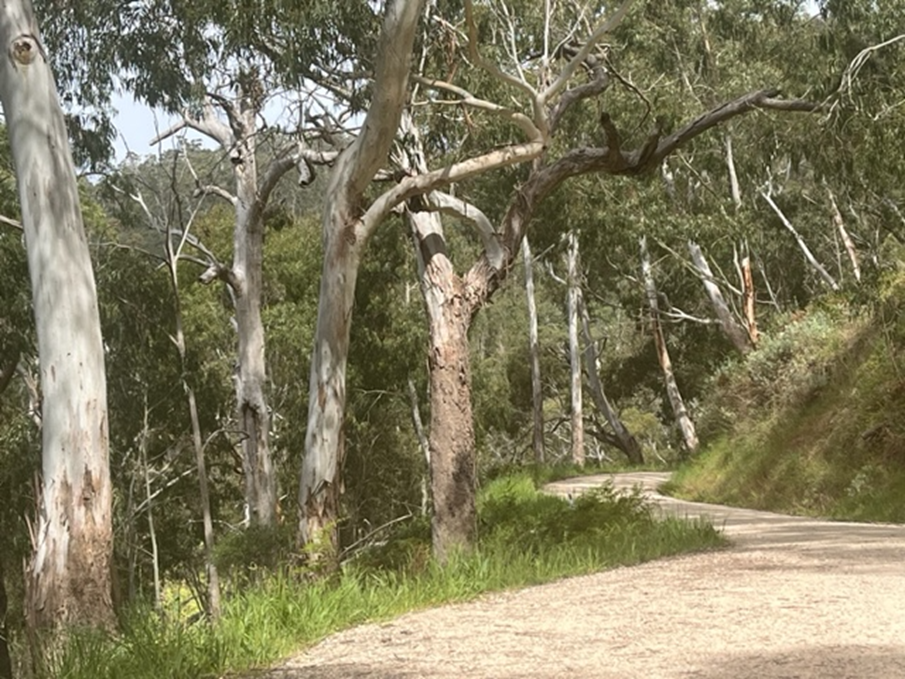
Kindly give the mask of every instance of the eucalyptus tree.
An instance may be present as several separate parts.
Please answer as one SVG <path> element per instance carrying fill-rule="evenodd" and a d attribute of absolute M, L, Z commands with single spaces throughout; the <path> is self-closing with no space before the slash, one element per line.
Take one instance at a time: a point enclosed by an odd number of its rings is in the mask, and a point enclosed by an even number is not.
<path fill-rule="evenodd" d="M 0 71 L 0 92 L 15 165 L 31 282 L 41 376 L 42 407 L 41 412 L 43 473 L 40 510 L 34 540 L 34 557 L 28 567 L 28 612 L 32 626 L 53 628 L 71 625 L 110 627 L 114 623 L 111 593 L 112 542 L 112 493 L 109 469 L 106 382 L 97 298 L 88 245 L 83 226 L 76 178 L 57 90 L 30 1 L 6 2 L 0 8 L 0 37 L 8 55 Z"/>
<path fill-rule="evenodd" d="M 527 100 L 525 117 L 535 123 L 544 142 L 542 152 L 531 157 L 532 165 L 515 183 L 510 175 L 510 196 L 495 228 L 481 209 L 462 196 L 481 191 L 474 187 L 458 190 L 453 201 L 436 192 L 427 194 L 416 209 L 455 213 L 476 226 L 481 236 L 482 253 L 460 277 L 451 266 L 438 264 L 446 259 L 442 235 L 433 230 L 422 233 L 418 242 L 439 314 L 444 314 L 443 339 L 448 348 L 431 350 L 440 359 L 431 363 L 432 370 L 448 377 L 431 376 L 432 385 L 442 386 L 432 407 L 459 413 L 470 412 L 466 336 L 475 313 L 488 302 L 512 268 L 526 229 L 545 200 L 569 178 L 592 173 L 640 177 L 659 167 L 670 154 L 705 131 L 757 110 L 812 111 L 816 107 L 810 102 L 780 98 L 778 89 L 761 87 L 711 106 L 671 132 L 659 124 L 645 136 L 621 131 L 615 115 L 631 120 L 631 110 L 617 102 L 611 115 L 603 98 L 617 84 L 621 87 L 626 79 L 614 68 L 607 48 L 596 49 L 596 40 L 615 24 L 605 21 L 597 30 L 585 28 L 582 16 L 556 13 L 551 4 L 538 14 L 518 11 L 503 3 L 495 26 L 490 15 L 482 15 L 483 40 L 477 40 L 478 26 L 465 3 L 468 34 L 463 37 L 446 22 L 448 32 L 440 44 L 463 45 L 449 57 L 448 63 L 481 65 L 516 92 L 515 100 Z M 426 74 L 418 79 L 419 85 L 449 95 L 444 104 L 456 103 L 464 109 L 472 107 L 505 120 L 513 120 L 510 109 L 500 111 L 470 92 L 469 87 Z M 474 449 L 459 440 L 435 440 L 431 447 L 431 463 L 446 456 L 455 460 L 447 468 L 466 471 L 474 466 Z M 449 479 L 450 487 L 439 496 L 465 502 L 473 499 L 470 475 L 464 472 Z M 468 145 L 481 138 L 469 117 L 463 114 L 461 138 L 469 141 L 452 156 L 468 154 Z M 599 128 L 581 138 L 569 134 L 569 126 L 592 117 L 599 119 Z M 634 22 L 628 19 L 613 35 L 613 41 L 638 39 Z M 446 545 L 468 544 L 470 534 L 462 524 L 461 531 L 445 536 Z M 564 14 L 568 18 L 559 30 L 571 38 L 555 45 L 549 31 Z M 477 44 L 497 44 L 497 61 L 482 55 Z M 620 19 L 628 7 L 625 2 L 611 17 Z M 435 543 L 435 552 L 443 554 L 445 545 Z M 602 108 L 595 117 L 592 106 Z M 505 139 L 497 126 L 493 132 Z"/>

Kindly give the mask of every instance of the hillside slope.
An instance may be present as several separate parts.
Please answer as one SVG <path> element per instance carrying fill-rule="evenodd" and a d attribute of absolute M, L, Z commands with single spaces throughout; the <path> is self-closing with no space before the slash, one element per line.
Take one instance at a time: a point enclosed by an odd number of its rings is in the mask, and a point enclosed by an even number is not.
<path fill-rule="evenodd" d="M 699 420 L 705 444 L 701 453 L 679 470 L 665 491 L 686 499 L 817 516 L 866 521 L 905 522 L 905 327 L 905 284 L 891 286 L 871 308 L 854 315 L 844 302 L 830 302 L 793 317 L 749 358 L 724 368 L 714 377 L 710 395 L 701 408 Z"/>

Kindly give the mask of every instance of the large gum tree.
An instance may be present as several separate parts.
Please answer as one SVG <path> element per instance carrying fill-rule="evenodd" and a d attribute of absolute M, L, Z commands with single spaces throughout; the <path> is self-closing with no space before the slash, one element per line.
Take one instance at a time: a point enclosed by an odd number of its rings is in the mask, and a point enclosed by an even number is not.
<path fill-rule="evenodd" d="M 33 557 L 28 567 L 26 612 L 32 627 L 55 628 L 71 625 L 108 627 L 114 623 L 111 595 L 112 531 L 105 368 L 96 291 L 88 245 L 83 226 L 75 171 L 62 110 L 41 34 L 29 0 L 16 0 L 0 3 L 0 40 L 7 56 L 0 67 L 0 94 L 16 170 L 37 334 L 40 369 L 43 478 Z"/>

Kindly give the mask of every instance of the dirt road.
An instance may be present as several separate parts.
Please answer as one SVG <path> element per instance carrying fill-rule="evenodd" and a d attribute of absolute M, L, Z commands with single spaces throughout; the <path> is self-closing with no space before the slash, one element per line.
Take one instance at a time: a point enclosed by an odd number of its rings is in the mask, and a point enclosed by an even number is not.
<path fill-rule="evenodd" d="M 664 512 L 710 518 L 735 544 L 727 551 L 669 559 L 482 598 L 478 601 L 412 613 L 387 623 L 366 625 L 332 636 L 305 653 L 264 674 L 270 679 L 509 678 L 524 677 L 752 679 L 905 678 L 905 527 L 817 521 L 769 513 L 677 501 L 652 492 L 665 474 L 638 473 L 565 480 L 548 486 L 550 492 L 575 494 L 613 478 L 619 488 L 641 484 Z"/>

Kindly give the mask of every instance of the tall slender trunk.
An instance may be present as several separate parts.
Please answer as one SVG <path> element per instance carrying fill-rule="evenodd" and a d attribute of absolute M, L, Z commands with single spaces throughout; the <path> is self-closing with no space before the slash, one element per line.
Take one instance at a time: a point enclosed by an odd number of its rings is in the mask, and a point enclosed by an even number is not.
<path fill-rule="evenodd" d="M 190 418 L 193 447 L 195 452 L 203 523 L 204 551 L 208 590 L 208 614 L 211 620 L 216 621 L 221 615 L 219 578 L 213 555 L 214 549 L 214 536 L 203 442 L 195 394 L 193 389 L 186 376 L 186 349 L 178 275 L 179 253 L 173 242 L 173 235 L 168 223 L 165 243 L 169 280 L 174 299 L 175 332 L 173 338 L 182 370 L 182 386 L 186 395 Z"/>
<path fill-rule="evenodd" d="M 730 193 L 735 210 L 738 211 L 741 207 L 742 201 L 740 187 L 735 165 L 732 140 L 731 134 L 727 134 L 725 137 L 726 161 L 728 170 L 730 186 Z"/>
<path fill-rule="evenodd" d="M 641 448 L 637 440 L 626 427 L 608 400 L 598 373 L 598 367 L 599 357 L 597 343 L 593 338 L 590 329 L 590 319 L 583 297 L 580 301 L 580 310 L 582 329 L 585 343 L 584 358 L 591 392 L 597 408 L 604 417 L 612 430 L 618 447 L 627 457 L 631 464 L 643 464 L 644 460 Z"/>
<path fill-rule="evenodd" d="M 9 637 L 7 621 L 8 605 L 7 595 L 5 585 L 5 577 L 3 560 L 0 556 L 0 679 L 13 679 L 12 663 L 9 646 Z"/>
<path fill-rule="evenodd" d="M 261 313 L 264 228 L 261 200 L 258 195 L 257 165 L 255 155 L 255 136 L 247 133 L 241 143 L 240 156 L 243 162 L 234 168 L 237 181 L 236 199 L 236 221 L 232 274 L 238 335 L 238 367 L 236 377 L 237 415 L 240 428 L 243 434 L 243 461 L 245 477 L 245 496 L 250 525 L 272 526 L 276 520 L 277 490 L 269 443 L 270 416 L 265 394 L 266 378 L 265 339 Z M 255 111 L 245 111 L 246 127 L 253 130 Z"/>
<path fill-rule="evenodd" d="M 659 316 L 659 306 L 656 287 L 651 267 L 646 237 L 641 237 L 640 242 L 640 247 L 642 266 L 642 273 L 650 311 L 651 326 L 655 341 L 658 358 L 663 374 L 668 396 L 674 415 L 682 433 L 684 442 L 689 452 L 694 452 L 698 446 L 698 440 L 693 422 L 688 413 L 673 372 L 671 361 L 662 329 Z"/>
<path fill-rule="evenodd" d="M 32 289 L 41 373 L 43 482 L 34 556 L 27 573 L 27 613 L 30 626 L 49 628 L 76 625 L 112 627 L 114 623 L 111 590 L 112 543 L 111 492 L 108 459 L 108 431 L 105 369 L 96 292 L 89 250 L 82 222 L 75 172 L 57 92 L 30 0 L 11 0 L 0 4 L 0 40 L 7 56 L 0 68 L 0 94 L 16 170 Z"/>
<path fill-rule="evenodd" d="M 751 351 L 753 347 L 747 332 L 736 319 L 733 315 L 718 285 L 707 260 L 698 244 L 689 240 L 687 244 L 693 264 L 700 274 L 704 286 L 725 335 L 740 353 L 745 354 Z"/>
<path fill-rule="evenodd" d="M 581 293 L 579 263 L 579 248 L 577 234 L 571 230 L 568 235 L 567 265 L 568 299 L 567 307 L 568 319 L 569 354 L 571 379 L 570 383 L 571 423 L 571 453 L 573 464 L 584 466 L 585 460 L 582 391 L 582 379 L 581 356 L 579 336 L 579 307 Z"/>
<path fill-rule="evenodd" d="M 545 459 L 544 440 L 544 421 L 543 398 L 540 367 L 538 321 L 533 271 L 533 260 L 529 241 L 526 235 L 522 242 L 522 252 L 525 271 L 525 285 L 529 326 L 529 353 L 532 387 L 532 443 L 535 464 L 543 464 Z"/>
<path fill-rule="evenodd" d="M 426 475 L 423 477 L 421 490 L 422 494 L 422 503 L 421 510 L 423 515 L 427 515 L 430 499 L 430 495 L 428 487 L 430 471 L 430 446 L 429 439 L 425 431 L 418 401 L 417 389 L 413 380 L 410 377 L 407 382 L 408 393 L 411 407 L 411 413 L 414 429 L 420 450 L 426 462 Z"/>
<path fill-rule="evenodd" d="M 743 295 L 743 301 L 745 321 L 745 328 L 750 340 L 752 347 L 756 348 L 759 341 L 759 334 L 756 321 L 756 315 L 755 304 L 756 300 L 751 261 L 746 248 L 741 262 Z"/>
<path fill-rule="evenodd" d="M 154 587 L 154 608 L 159 611 L 161 609 L 162 593 L 160 576 L 158 544 L 153 516 L 153 497 L 151 489 L 150 472 L 147 456 L 149 433 L 147 394 L 145 400 L 143 427 L 140 437 L 139 449 L 144 478 L 147 507 L 147 519 L 151 549 L 153 583 Z"/>

